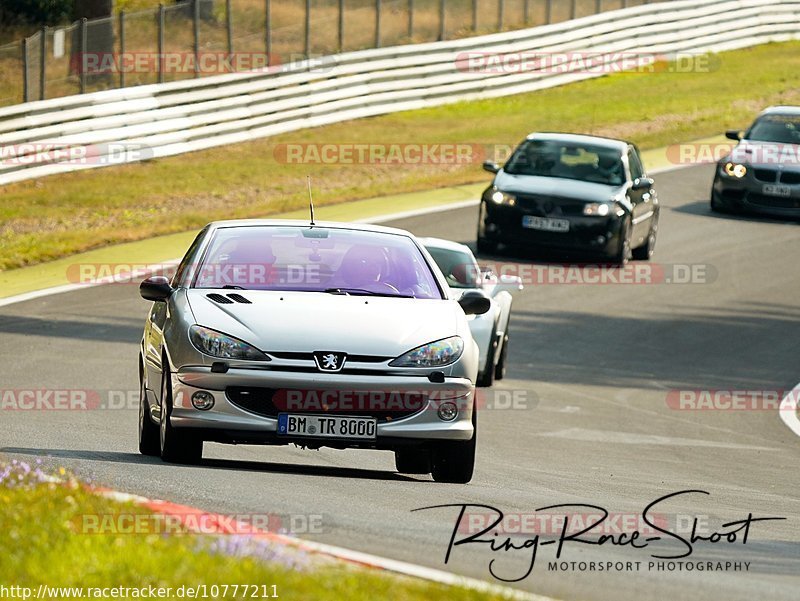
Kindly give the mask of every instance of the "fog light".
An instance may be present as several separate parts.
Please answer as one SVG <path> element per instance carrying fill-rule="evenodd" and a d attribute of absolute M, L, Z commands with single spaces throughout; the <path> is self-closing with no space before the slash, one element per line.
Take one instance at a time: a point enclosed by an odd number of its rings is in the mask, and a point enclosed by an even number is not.
<path fill-rule="evenodd" d="M 192 396 L 192 404 L 196 409 L 201 410 L 209 410 L 214 406 L 215 402 L 214 396 L 210 392 L 204 391 L 196 391 Z"/>
<path fill-rule="evenodd" d="M 439 418 L 443 421 L 452 421 L 456 419 L 458 415 L 458 408 L 454 403 L 450 402 L 445 402 L 440 405 L 438 409 L 438 414 Z"/>

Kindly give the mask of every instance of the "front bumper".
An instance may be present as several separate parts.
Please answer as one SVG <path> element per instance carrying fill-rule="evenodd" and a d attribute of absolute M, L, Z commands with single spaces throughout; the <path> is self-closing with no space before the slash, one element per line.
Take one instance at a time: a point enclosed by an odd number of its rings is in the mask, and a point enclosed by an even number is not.
<path fill-rule="evenodd" d="M 776 184 L 758 180 L 755 175 L 756 169 L 749 169 L 746 175 L 742 178 L 738 178 L 722 175 L 718 166 L 712 189 L 712 200 L 716 206 L 729 210 L 775 217 L 781 217 L 800 218 L 800 185 L 795 184 L 791 185 L 781 184 L 789 189 L 789 196 L 781 196 L 765 193 L 765 186 Z"/>
<path fill-rule="evenodd" d="M 481 205 L 479 221 L 479 235 L 490 241 L 504 244 L 561 251 L 571 251 L 577 253 L 610 258 L 615 256 L 619 250 L 623 220 L 613 212 L 605 217 L 576 215 L 546 214 L 509 205 L 488 203 L 484 201 Z M 526 215 L 565 219 L 569 221 L 569 230 L 565 232 L 550 232 L 523 227 L 523 217 Z"/>
<path fill-rule="evenodd" d="M 210 440 L 270 444 L 285 444 L 294 443 L 313 446 L 389 448 L 400 444 L 439 440 L 470 440 L 473 435 L 472 415 L 475 389 L 470 379 L 449 377 L 442 383 L 433 383 L 425 376 L 387 376 L 330 374 L 232 368 L 225 373 L 212 373 L 209 366 L 186 366 L 172 375 L 173 397 L 172 425 L 177 428 L 203 429 L 203 438 Z M 387 421 L 378 421 L 375 441 L 305 437 L 277 436 L 277 418 L 253 413 L 233 403 L 225 390 L 232 387 L 249 387 L 276 390 L 346 393 L 356 398 L 360 392 L 381 391 L 401 396 L 405 394 L 423 394 L 427 400 L 415 413 Z M 356 416 L 369 414 L 364 405 L 356 402 L 327 410 L 316 407 L 300 411 L 315 414 Z M 216 402 L 211 410 L 200 411 L 192 407 L 191 398 L 198 389 L 212 393 Z M 455 402 L 459 409 L 458 418 L 446 423 L 438 417 L 438 405 L 448 400 Z M 298 412 L 289 408 L 285 412 L 292 413 Z"/>

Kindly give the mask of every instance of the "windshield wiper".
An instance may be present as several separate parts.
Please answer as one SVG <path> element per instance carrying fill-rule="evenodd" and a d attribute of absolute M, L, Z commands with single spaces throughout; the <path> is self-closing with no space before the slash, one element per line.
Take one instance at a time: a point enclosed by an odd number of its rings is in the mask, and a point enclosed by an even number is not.
<path fill-rule="evenodd" d="M 247 289 L 241 286 L 231 284 L 227 284 L 223 286 L 222 285 L 222 289 L 230 289 L 241 290 L 245 290 Z"/>
<path fill-rule="evenodd" d="M 324 290 L 325 293 L 339 295 L 352 295 L 350 294 L 358 295 L 373 296 L 397 298 L 414 298 L 413 296 L 379 292 L 358 288 L 340 288 L 336 287 L 334 288 L 329 288 Z"/>

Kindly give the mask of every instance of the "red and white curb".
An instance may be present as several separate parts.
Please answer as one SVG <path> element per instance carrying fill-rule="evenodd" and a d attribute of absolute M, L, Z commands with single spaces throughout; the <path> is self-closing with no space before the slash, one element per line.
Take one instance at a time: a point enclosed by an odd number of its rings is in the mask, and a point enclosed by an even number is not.
<path fill-rule="evenodd" d="M 796 435 L 800 436 L 800 420 L 797 415 L 798 405 L 798 395 L 800 395 L 800 383 L 794 389 L 785 395 L 780 405 L 779 413 L 782 420 Z"/>
<path fill-rule="evenodd" d="M 529 601 L 559 601 L 553 598 L 539 595 L 435 569 L 330 545 L 265 531 L 251 535 L 255 538 L 293 547 L 311 554 L 317 554 L 327 556 L 343 562 L 371 569 L 382 570 L 451 586 L 456 586 L 486 593 L 498 595 L 510 600 Z M 120 502 L 130 502 L 157 513 L 177 518 L 189 532 L 194 530 L 199 523 L 216 524 L 220 534 L 235 534 L 238 529 L 236 525 L 232 525 L 228 517 L 188 506 L 160 500 L 153 500 L 145 497 L 103 488 L 95 488 L 95 492 L 109 499 Z"/>

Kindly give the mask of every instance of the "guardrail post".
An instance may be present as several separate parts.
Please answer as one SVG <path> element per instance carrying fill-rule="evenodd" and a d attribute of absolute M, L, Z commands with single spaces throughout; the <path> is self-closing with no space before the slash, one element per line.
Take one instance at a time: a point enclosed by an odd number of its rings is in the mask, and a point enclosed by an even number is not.
<path fill-rule="evenodd" d="M 193 24 L 194 46 L 194 67 L 195 77 L 199 77 L 199 48 L 200 44 L 199 39 L 200 34 L 199 33 L 200 5 L 200 0 L 193 0 Z"/>
<path fill-rule="evenodd" d="M 446 24 L 445 20 L 446 8 L 446 0 L 440 0 L 439 13 L 439 26 L 440 24 L 438 40 L 440 41 L 444 41 L 446 37 Z"/>
<path fill-rule="evenodd" d="M 530 13 L 529 6 L 529 0 L 522 0 L 524 1 L 523 10 L 523 21 L 526 25 L 529 21 L 529 11 Z"/>
<path fill-rule="evenodd" d="M 413 39 L 413 24 L 414 4 L 414 0 L 408 0 L 408 31 L 407 36 L 408 34 L 409 41 Z"/>
<path fill-rule="evenodd" d="M 344 48 L 344 0 L 338 0 L 338 50 L 341 54 Z"/>
<path fill-rule="evenodd" d="M 231 11 L 231 0 L 226 0 L 226 24 L 227 46 L 229 61 L 232 66 L 233 62 L 233 35 Z"/>
<path fill-rule="evenodd" d="M 375 29 L 374 48 L 380 48 L 381 42 L 381 31 L 380 27 L 381 23 L 381 0 L 375 0 Z"/>
<path fill-rule="evenodd" d="M 267 57 L 267 64 L 272 66 L 271 47 L 272 43 L 271 36 L 271 0 L 265 0 L 265 50 Z"/>
<path fill-rule="evenodd" d="M 120 9 L 119 18 L 119 33 L 120 55 L 120 65 L 124 59 L 125 49 L 125 11 Z M 120 88 L 125 87 L 125 68 L 119 68 L 119 76 Z"/>
<path fill-rule="evenodd" d="M 472 0 L 472 28 L 473 32 L 477 32 L 478 28 L 478 0 Z"/>
<path fill-rule="evenodd" d="M 80 32 L 80 50 L 79 73 L 79 78 L 80 92 L 81 94 L 85 93 L 86 87 L 86 72 L 85 68 L 87 49 L 87 37 L 88 21 L 85 17 L 81 19 Z"/>
<path fill-rule="evenodd" d="M 40 100 L 45 100 L 46 70 L 46 38 L 48 29 L 46 26 L 41 29 L 40 50 L 40 78 L 39 82 L 40 88 Z"/>
<path fill-rule="evenodd" d="M 304 36 L 304 54 L 306 59 L 310 59 L 310 50 L 311 44 L 310 35 L 311 37 L 310 28 L 311 4 L 311 0 L 306 0 L 305 5 L 305 13 Z"/>
<path fill-rule="evenodd" d="M 576 17 L 577 4 L 577 0 L 571 0 L 570 13 L 570 20 L 574 20 Z"/>
<path fill-rule="evenodd" d="M 622 0 L 622 8 L 627 8 L 628 6 L 628 0 Z"/>
<path fill-rule="evenodd" d="M 552 21 L 552 0 L 546 0 L 545 9 L 545 24 L 550 24 Z"/>
<path fill-rule="evenodd" d="M 157 34 L 157 52 L 158 56 L 157 75 L 157 82 L 161 84 L 164 80 L 164 39 L 165 17 L 165 8 L 163 4 L 159 4 L 158 9 L 158 15 L 157 19 L 158 23 Z M 195 63 L 197 60 L 197 53 L 195 53 Z"/>
<path fill-rule="evenodd" d="M 498 0 L 498 23 L 497 27 L 498 31 L 502 31 L 503 27 L 504 15 L 504 0 Z"/>
<path fill-rule="evenodd" d="M 23 101 L 28 103 L 29 99 L 29 86 L 28 75 L 27 42 L 27 38 L 23 38 L 21 42 L 21 53 L 23 76 Z"/>

